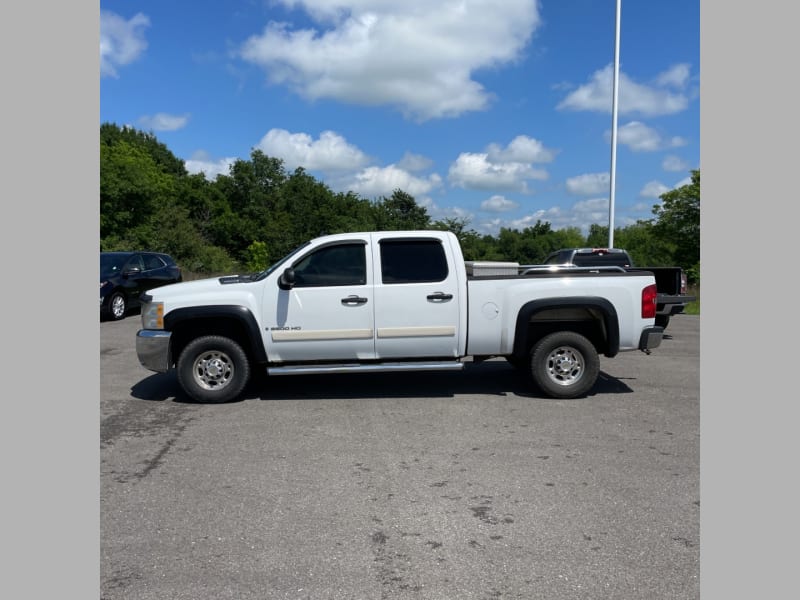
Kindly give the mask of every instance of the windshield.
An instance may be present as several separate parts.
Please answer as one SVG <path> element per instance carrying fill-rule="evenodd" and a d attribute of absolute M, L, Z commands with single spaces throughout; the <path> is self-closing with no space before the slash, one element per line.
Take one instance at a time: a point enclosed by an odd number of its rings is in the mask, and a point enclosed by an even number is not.
<path fill-rule="evenodd" d="M 282 258 L 278 261 L 269 267 L 265 270 L 255 275 L 253 279 L 256 281 L 260 281 L 268 276 L 272 273 L 289 259 L 296 254 L 303 248 L 310 244 L 310 242 L 306 242 L 295 248 Z"/>

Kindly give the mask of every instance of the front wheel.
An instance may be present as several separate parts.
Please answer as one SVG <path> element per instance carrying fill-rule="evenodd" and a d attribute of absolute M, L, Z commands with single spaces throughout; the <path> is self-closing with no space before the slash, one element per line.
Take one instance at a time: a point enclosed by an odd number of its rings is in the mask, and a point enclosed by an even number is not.
<path fill-rule="evenodd" d="M 189 343 L 181 353 L 177 363 L 177 376 L 182 389 L 194 400 L 205 403 L 221 403 L 233 400 L 242 392 L 250 377 L 250 366 L 247 356 L 241 346 L 230 338 L 212 335 L 198 338 Z"/>
<path fill-rule="evenodd" d="M 530 371 L 534 383 L 548 396 L 561 399 L 573 398 L 585 395 L 595 385 L 599 372 L 599 357 L 593 345 L 585 336 L 569 331 L 551 333 L 541 339 L 531 350 Z"/>
<path fill-rule="evenodd" d="M 127 311 L 127 304 L 125 296 L 120 292 L 114 292 L 110 298 L 108 305 L 110 317 L 114 320 L 119 320 L 123 318 Z"/>

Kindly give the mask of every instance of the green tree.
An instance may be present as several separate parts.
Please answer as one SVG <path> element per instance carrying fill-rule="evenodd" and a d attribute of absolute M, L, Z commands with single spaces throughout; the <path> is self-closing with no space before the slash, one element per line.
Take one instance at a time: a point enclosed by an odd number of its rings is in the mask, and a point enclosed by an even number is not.
<path fill-rule="evenodd" d="M 569 228 L 565 230 L 553 231 L 549 222 L 538 220 L 535 224 L 522 230 L 502 228 L 499 233 L 496 249 L 502 260 L 514 261 L 523 264 L 541 264 L 549 253 L 558 249 L 582 244 L 584 240 L 577 228 Z"/>
<path fill-rule="evenodd" d="M 596 247 L 608 247 L 608 234 L 609 230 L 608 226 L 605 226 L 597 224 L 591 224 L 589 230 L 586 240 L 587 246 Z M 615 237 L 615 246 L 618 246 Z M 616 235 L 616 228 L 615 233 Z"/>
<path fill-rule="evenodd" d="M 465 260 L 473 261 L 488 260 L 497 260 L 493 252 L 494 245 L 492 236 L 482 236 L 474 230 L 467 228 L 470 222 L 469 218 L 465 217 L 460 217 L 452 218 L 448 217 L 434 222 L 431 226 L 434 230 L 449 231 L 455 234 L 459 241 Z M 492 243 L 487 243 L 486 239 L 492 240 Z"/>
<path fill-rule="evenodd" d="M 306 239 L 325 233 L 378 230 L 435 229 L 452 231 L 459 238 L 466 260 L 513 260 L 523 264 L 542 262 L 548 253 L 561 248 L 607 245 L 608 227 L 593 223 L 586 238 L 575 227 L 553 230 L 550 223 L 542 220 L 522 230 L 502 228 L 496 237 L 470 230 L 468 218 L 450 218 L 432 222 L 425 208 L 406 192 L 397 188 L 390 197 L 369 201 L 352 192 L 335 193 L 300 167 L 288 176 L 281 160 L 254 149 L 248 160 L 237 160 L 227 173 L 209 182 L 203 174 L 188 175 L 184 163 L 152 134 L 104 122 L 100 128 L 100 214 L 101 250 L 143 247 L 171 252 L 191 270 L 207 272 L 229 271 L 237 264 L 251 264 L 263 243 L 268 256 L 281 256 Z M 699 193 L 700 171 L 692 171 L 692 183 L 662 195 L 662 203 L 652 208 L 656 218 L 615 230 L 615 245 L 628 250 L 638 266 L 680 264 L 691 274 L 699 274 Z"/>
<path fill-rule="evenodd" d="M 159 142 L 153 133 L 146 133 L 131 127 L 125 126 L 121 127 L 112 123 L 102 123 L 100 129 L 100 145 L 113 146 L 123 141 L 145 151 L 153 160 L 162 172 L 179 177 L 187 175 L 184 161 L 176 157 L 163 143 Z"/>
<path fill-rule="evenodd" d="M 578 227 L 569 227 L 553 231 L 548 237 L 548 241 L 550 245 L 546 254 L 565 248 L 584 247 L 588 245 L 587 239 L 583 235 Z"/>
<path fill-rule="evenodd" d="M 291 237 L 290 220 L 283 209 L 282 190 L 287 178 L 281 160 L 269 157 L 259 150 L 252 150 L 250 160 L 239 159 L 231 166 L 229 175 L 220 175 L 212 185 L 225 201 L 219 206 L 213 219 L 213 235 L 217 243 L 244 261 L 247 246 L 254 240 L 265 240 L 272 246 L 274 241 L 281 247 L 289 247 Z"/>
<path fill-rule="evenodd" d="M 670 266 L 674 264 L 673 255 L 674 244 L 657 236 L 653 229 L 652 223 L 645 221 L 640 221 L 635 224 L 615 230 L 615 246 L 627 250 L 635 266 Z"/>
<path fill-rule="evenodd" d="M 390 198 L 381 198 L 376 206 L 376 223 L 379 230 L 389 231 L 426 229 L 430 228 L 430 218 L 425 208 L 417 204 L 413 196 L 399 189 L 395 189 Z"/>
<path fill-rule="evenodd" d="M 653 206 L 653 212 L 656 217 L 654 228 L 655 234 L 662 239 L 671 240 L 675 245 L 673 257 L 676 263 L 686 269 L 699 265 L 700 259 L 700 170 L 691 170 L 691 183 L 669 191 L 661 195 L 662 204 Z"/>
<path fill-rule="evenodd" d="M 167 202 L 174 197 L 174 177 L 164 172 L 148 153 L 143 149 L 123 140 L 111 145 L 100 145 L 100 239 L 112 236 L 125 238 L 132 229 L 146 225 L 156 210 L 160 203 Z"/>
<path fill-rule="evenodd" d="M 259 272 L 265 269 L 269 266 L 269 255 L 266 242 L 254 241 L 247 247 L 247 260 L 245 263 L 245 268 L 251 272 Z"/>

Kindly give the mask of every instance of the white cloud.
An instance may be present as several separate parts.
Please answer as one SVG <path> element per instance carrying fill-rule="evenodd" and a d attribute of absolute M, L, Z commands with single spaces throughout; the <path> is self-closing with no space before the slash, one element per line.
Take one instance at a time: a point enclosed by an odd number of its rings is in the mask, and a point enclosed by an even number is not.
<path fill-rule="evenodd" d="M 400 189 L 415 197 L 424 196 L 442 185 L 441 177 L 435 174 L 425 177 L 417 177 L 393 164 L 385 167 L 378 167 L 374 166 L 366 168 L 352 176 L 342 178 L 337 182 L 332 182 L 333 186 L 338 189 L 352 191 L 366 197 L 390 196 L 396 189 Z"/>
<path fill-rule="evenodd" d="M 686 144 L 685 140 L 676 136 L 666 140 L 654 129 L 649 127 L 643 123 L 636 121 L 632 121 L 618 128 L 617 135 L 617 140 L 619 144 L 626 145 L 634 152 L 652 152 L 670 148 L 682 146 Z M 611 133 L 608 129 L 604 135 L 606 141 L 610 141 L 611 137 Z"/>
<path fill-rule="evenodd" d="M 316 141 L 307 133 L 292 133 L 283 129 L 271 129 L 262 139 L 256 147 L 269 156 L 282 159 L 288 172 L 300 166 L 307 170 L 332 171 L 355 170 L 364 166 L 369 162 L 369 158 L 360 150 L 347 142 L 345 138 L 332 131 L 323 131 Z"/>
<path fill-rule="evenodd" d="M 686 185 L 691 185 L 692 181 L 691 175 L 681 180 L 674 185 L 672 189 L 677 189 Z"/>
<path fill-rule="evenodd" d="M 412 195 L 421 205 L 428 200 L 427 195 L 443 185 L 440 175 L 417 176 L 411 173 L 426 170 L 433 162 L 426 157 L 406 152 L 399 164 L 392 164 L 383 167 L 369 166 L 370 158 L 357 147 L 351 144 L 342 136 L 332 131 L 323 131 L 316 141 L 307 133 L 294 133 L 281 129 L 272 129 L 262 138 L 257 147 L 269 156 L 282 159 L 287 172 L 301 166 L 309 171 L 319 171 L 327 174 L 323 181 L 333 189 L 339 191 L 351 191 L 366 197 L 390 196 L 395 190 L 400 189 Z"/>
<path fill-rule="evenodd" d="M 297 29 L 286 23 L 269 22 L 261 34 L 252 36 L 242 44 L 239 53 L 243 59 L 262 68 L 271 83 L 287 86 L 309 100 L 328 98 L 357 105 L 398 107 L 407 117 L 420 121 L 461 115 L 466 112 L 487 109 L 493 95 L 472 77 L 476 70 L 501 66 L 517 60 L 540 22 L 538 3 L 527 0 L 505 0 L 500 11 L 495 3 L 482 0 L 447 0 L 433 3 L 426 0 L 407 0 L 401 3 L 384 0 L 341 0 L 334 2 L 319 0 L 276 0 L 290 8 L 304 10 L 320 29 Z"/>
<path fill-rule="evenodd" d="M 590 174 L 585 174 L 566 179 L 566 188 L 569 193 L 583 195 L 593 195 L 610 191 L 610 173 L 592 173 Z"/>
<path fill-rule="evenodd" d="M 654 87 L 635 82 L 623 72 L 619 73 L 619 86 L 618 109 L 619 114 L 638 113 L 647 116 L 652 116 L 673 114 L 686 109 L 688 105 L 687 95 L 670 91 L 664 87 L 674 87 L 676 81 L 680 79 L 684 65 L 679 65 L 677 69 L 674 67 L 657 78 Z M 611 113 L 612 108 L 613 68 L 611 64 L 595 72 L 589 82 L 576 89 L 557 105 L 559 110 L 592 111 Z"/>
<path fill-rule="evenodd" d="M 557 230 L 572 227 L 578 228 L 584 235 L 588 234 L 591 224 L 607 225 L 609 220 L 609 202 L 607 196 L 578 201 L 569 208 L 554 206 L 548 208 L 540 209 L 516 219 L 506 220 L 500 218 L 486 219 L 482 220 L 475 225 L 475 229 L 480 233 L 496 236 L 502 228 L 507 228 L 521 230 L 525 228 L 534 226 L 538 221 L 550 223 L 553 230 Z M 629 215 L 644 210 L 649 210 L 651 206 L 637 204 L 623 212 L 617 206 L 614 223 L 614 227 L 625 227 L 636 223 L 637 218 Z"/>
<path fill-rule="evenodd" d="M 523 192 L 528 192 L 527 180 L 532 179 L 545 180 L 548 176 L 546 171 L 534 168 L 529 164 L 515 162 L 501 163 L 492 163 L 486 153 L 462 153 L 451 166 L 448 174 L 448 178 L 452 185 L 466 189 L 489 190 L 493 189 Z"/>
<path fill-rule="evenodd" d="M 690 65 L 683 63 L 685 64 L 676 64 L 666 71 L 660 74 L 656 79 L 657 86 L 669 86 L 682 89 L 685 88 L 690 76 Z"/>
<path fill-rule="evenodd" d="M 585 223 L 608 223 L 609 211 L 609 199 L 606 197 L 583 200 L 575 203 L 571 208 L 570 212 L 576 219 L 582 223 L 581 227 L 585 227 Z"/>
<path fill-rule="evenodd" d="M 550 207 L 552 208 L 535 211 L 532 215 L 527 215 L 521 218 L 509 221 L 505 226 L 509 228 L 521 230 L 527 227 L 532 227 L 536 225 L 537 221 L 548 222 L 552 223 L 558 222 L 564 218 L 564 213 L 560 207 Z"/>
<path fill-rule="evenodd" d="M 493 143 L 488 146 L 487 153 L 489 161 L 495 163 L 511 162 L 526 163 L 549 163 L 554 159 L 555 151 L 544 147 L 541 141 L 520 134 L 504 149 L 497 144 Z"/>
<path fill-rule="evenodd" d="M 672 155 L 670 155 L 665 157 L 662 163 L 663 170 L 670 172 L 678 172 L 685 171 L 689 169 L 689 164 L 684 160 L 679 157 Z"/>
<path fill-rule="evenodd" d="M 428 214 L 432 220 L 457 219 L 463 219 L 468 223 L 472 223 L 474 215 L 463 208 L 455 206 L 443 207 L 438 206 L 430 197 L 417 198 L 417 204 L 426 208 Z"/>
<path fill-rule="evenodd" d="M 639 197 L 655 198 L 659 198 L 663 193 L 668 192 L 670 188 L 658 181 L 651 181 L 646 184 L 639 193 Z"/>
<path fill-rule="evenodd" d="M 402 158 L 397 164 L 398 167 L 407 171 L 413 172 L 422 171 L 429 168 L 433 164 L 432 160 L 426 157 L 408 152 L 406 152 Z"/>
<path fill-rule="evenodd" d="M 494 195 L 488 199 L 483 201 L 480 206 L 482 210 L 489 212 L 504 212 L 513 210 L 519 207 L 519 204 L 507 199 L 501 195 Z"/>
<path fill-rule="evenodd" d="M 158 113 L 154 115 L 147 115 L 140 117 L 139 122 L 145 129 L 156 131 L 174 131 L 185 127 L 189 119 L 189 114 L 181 115 L 172 115 L 165 113 Z"/>
<path fill-rule="evenodd" d="M 652 204 L 644 202 L 640 202 L 630 206 L 628 209 L 628 212 L 637 213 L 644 212 L 648 212 L 652 209 Z"/>
<path fill-rule="evenodd" d="M 127 65 L 138 59 L 147 48 L 147 42 L 144 36 L 144 29 L 150 25 L 149 18 L 142 13 L 138 13 L 128 20 L 112 12 L 105 10 L 100 10 L 100 76 L 118 77 L 117 68 Z"/>
<path fill-rule="evenodd" d="M 528 193 L 528 180 L 546 180 L 549 176 L 546 170 L 533 167 L 534 163 L 552 161 L 556 151 L 547 148 L 538 140 L 521 135 L 515 138 L 508 146 L 503 147 L 495 143 L 490 144 L 484 153 L 461 153 L 449 169 L 448 178 L 453 186 L 465 189 L 492 190 L 509 190 Z"/>
<path fill-rule="evenodd" d="M 230 171 L 230 167 L 236 162 L 237 158 L 231 157 L 214 160 L 204 151 L 196 151 L 189 160 L 184 161 L 186 170 L 191 174 L 195 174 L 204 173 L 207 180 L 212 180 L 216 179 L 218 175 L 228 175 Z"/>

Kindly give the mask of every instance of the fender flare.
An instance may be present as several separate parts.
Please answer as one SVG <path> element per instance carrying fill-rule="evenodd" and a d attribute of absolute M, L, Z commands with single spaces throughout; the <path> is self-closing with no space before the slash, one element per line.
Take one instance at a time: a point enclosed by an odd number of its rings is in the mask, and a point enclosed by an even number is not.
<path fill-rule="evenodd" d="M 599 310 L 603 317 L 605 327 L 607 334 L 607 349 L 604 354 L 608 357 L 615 357 L 619 351 L 619 322 L 616 309 L 610 301 L 602 297 L 582 296 L 561 298 L 534 300 L 524 304 L 519 310 L 516 322 L 514 344 L 514 355 L 522 356 L 527 347 L 528 325 L 532 317 L 544 310 L 554 308 L 591 308 Z"/>
<path fill-rule="evenodd" d="M 260 331 L 260 327 L 251 311 L 246 307 L 239 305 L 211 305 L 207 306 L 200 306 L 179 308 L 169 312 L 164 318 L 164 329 L 171 332 L 180 325 L 189 321 L 222 318 L 229 318 L 240 324 L 245 332 L 252 352 L 252 359 L 258 362 L 267 362 L 267 357 Z"/>

